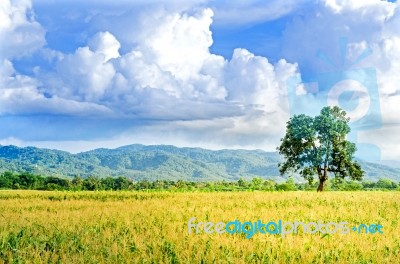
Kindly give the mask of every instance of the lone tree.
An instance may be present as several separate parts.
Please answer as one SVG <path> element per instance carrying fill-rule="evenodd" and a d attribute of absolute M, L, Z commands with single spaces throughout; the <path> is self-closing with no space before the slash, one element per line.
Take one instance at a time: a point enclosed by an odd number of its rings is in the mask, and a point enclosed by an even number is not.
<path fill-rule="evenodd" d="M 348 123 L 350 119 L 346 117 L 346 112 L 336 106 L 332 107 L 327 106 L 323 108 L 318 116 L 314 117 L 310 117 L 303 114 L 294 116 L 287 122 L 286 135 L 281 140 L 281 144 L 277 149 L 284 158 L 284 162 L 279 164 L 279 170 L 282 175 L 289 171 L 293 172 L 297 172 L 312 184 L 315 175 L 318 175 L 319 181 L 318 192 L 322 192 L 325 184 L 328 178 L 329 173 L 333 173 L 336 178 L 342 179 L 348 176 L 354 180 L 361 180 L 364 173 L 358 163 L 352 160 L 356 149 L 355 144 L 346 140 L 346 135 L 351 131 Z"/>

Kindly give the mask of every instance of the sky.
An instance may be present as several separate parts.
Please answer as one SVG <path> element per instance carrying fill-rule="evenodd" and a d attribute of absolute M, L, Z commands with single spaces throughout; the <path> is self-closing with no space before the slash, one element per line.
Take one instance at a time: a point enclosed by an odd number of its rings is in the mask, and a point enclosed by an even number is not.
<path fill-rule="evenodd" d="M 280 0 L 258 1 L 216 0 L 164 1 L 154 0 L 120 1 L 90 0 L 86 1 L 26 0 L 0 0 L 0 145 L 34 146 L 66 150 L 74 153 L 100 147 L 112 148 L 130 144 L 164 144 L 215 149 L 230 148 L 275 150 L 284 134 L 286 123 L 292 115 L 301 113 L 316 115 L 325 105 L 338 105 L 348 112 L 352 131 L 348 138 L 359 146 L 357 156 L 366 160 L 400 160 L 400 119 L 398 108 L 400 102 L 400 4 L 395 1 L 367 0 Z"/>

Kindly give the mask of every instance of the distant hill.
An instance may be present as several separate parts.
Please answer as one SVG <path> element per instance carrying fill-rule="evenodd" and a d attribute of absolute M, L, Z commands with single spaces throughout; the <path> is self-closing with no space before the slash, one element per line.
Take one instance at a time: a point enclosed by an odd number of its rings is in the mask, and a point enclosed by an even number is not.
<path fill-rule="evenodd" d="M 276 152 L 267 152 L 259 150 L 220 150 L 216 151 L 198 148 L 179 148 L 174 146 L 162 145 L 147 146 L 135 144 L 114 149 L 100 149 L 74 154 L 63 151 L 29 147 L 22 148 L 14 146 L 0 146 L 0 171 L 27 171 L 37 174 L 64 177 L 72 177 L 76 175 L 87 177 L 91 175 L 102 177 L 109 176 L 124 176 L 136 180 L 143 179 L 154 180 L 158 179 L 200 181 L 213 181 L 217 180 L 236 181 L 241 177 L 249 179 L 255 177 L 270 178 L 279 182 L 285 179 L 279 176 L 278 165 L 280 158 Z M 366 172 L 365 179 L 375 181 L 382 177 L 397 181 L 400 181 L 400 169 L 380 164 L 361 162 L 361 166 Z"/>

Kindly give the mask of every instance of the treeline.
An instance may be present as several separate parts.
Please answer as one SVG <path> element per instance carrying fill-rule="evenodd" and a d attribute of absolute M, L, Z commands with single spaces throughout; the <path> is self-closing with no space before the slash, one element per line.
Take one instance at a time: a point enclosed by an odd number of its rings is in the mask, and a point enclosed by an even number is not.
<path fill-rule="evenodd" d="M 68 179 L 56 177 L 46 177 L 29 173 L 19 173 L 5 172 L 0 175 L 0 189 L 18 189 L 41 190 L 70 190 L 74 191 L 87 190 L 91 191 L 100 190 L 197 190 L 222 191 L 247 190 L 280 191 L 313 190 L 317 189 L 317 182 L 312 184 L 308 183 L 295 183 L 291 177 L 285 183 L 278 183 L 270 179 L 266 180 L 256 177 L 249 181 L 241 178 L 237 181 L 229 182 L 225 181 L 211 182 L 176 181 L 164 180 L 149 181 L 147 180 L 133 181 L 124 177 L 112 177 L 100 178 L 92 176 L 86 178 L 76 177 L 72 179 Z M 399 183 L 387 179 L 381 179 L 377 182 L 365 181 L 361 182 L 351 181 L 328 181 L 326 190 L 346 190 L 350 191 L 357 190 L 400 190 Z"/>

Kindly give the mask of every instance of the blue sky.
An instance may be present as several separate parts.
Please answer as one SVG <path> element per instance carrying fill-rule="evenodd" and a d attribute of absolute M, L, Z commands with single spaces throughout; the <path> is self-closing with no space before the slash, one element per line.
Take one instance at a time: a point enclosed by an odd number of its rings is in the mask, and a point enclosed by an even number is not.
<path fill-rule="evenodd" d="M 96 1 L 4 0 L 0 7 L 0 144 L 30 145 L 60 149 L 76 152 L 99 147 L 116 147 L 133 143 L 204 147 L 213 149 L 236 148 L 275 150 L 284 132 L 286 122 L 293 113 L 315 114 L 325 105 L 339 105 L 347 110 L 352 120 L 352 134 L 348 137 L 359 145 L 358 157 L 371 160 L 400 158 L 400 120 L 397 114 L 397 107 L 400 102 L 400 8 L 398 3 L 375 0 L 358 1 L 354 0 L 222 1 L 193 0 L 189 1 L 120 1 L 111 4 L 107 1 Z"/>

